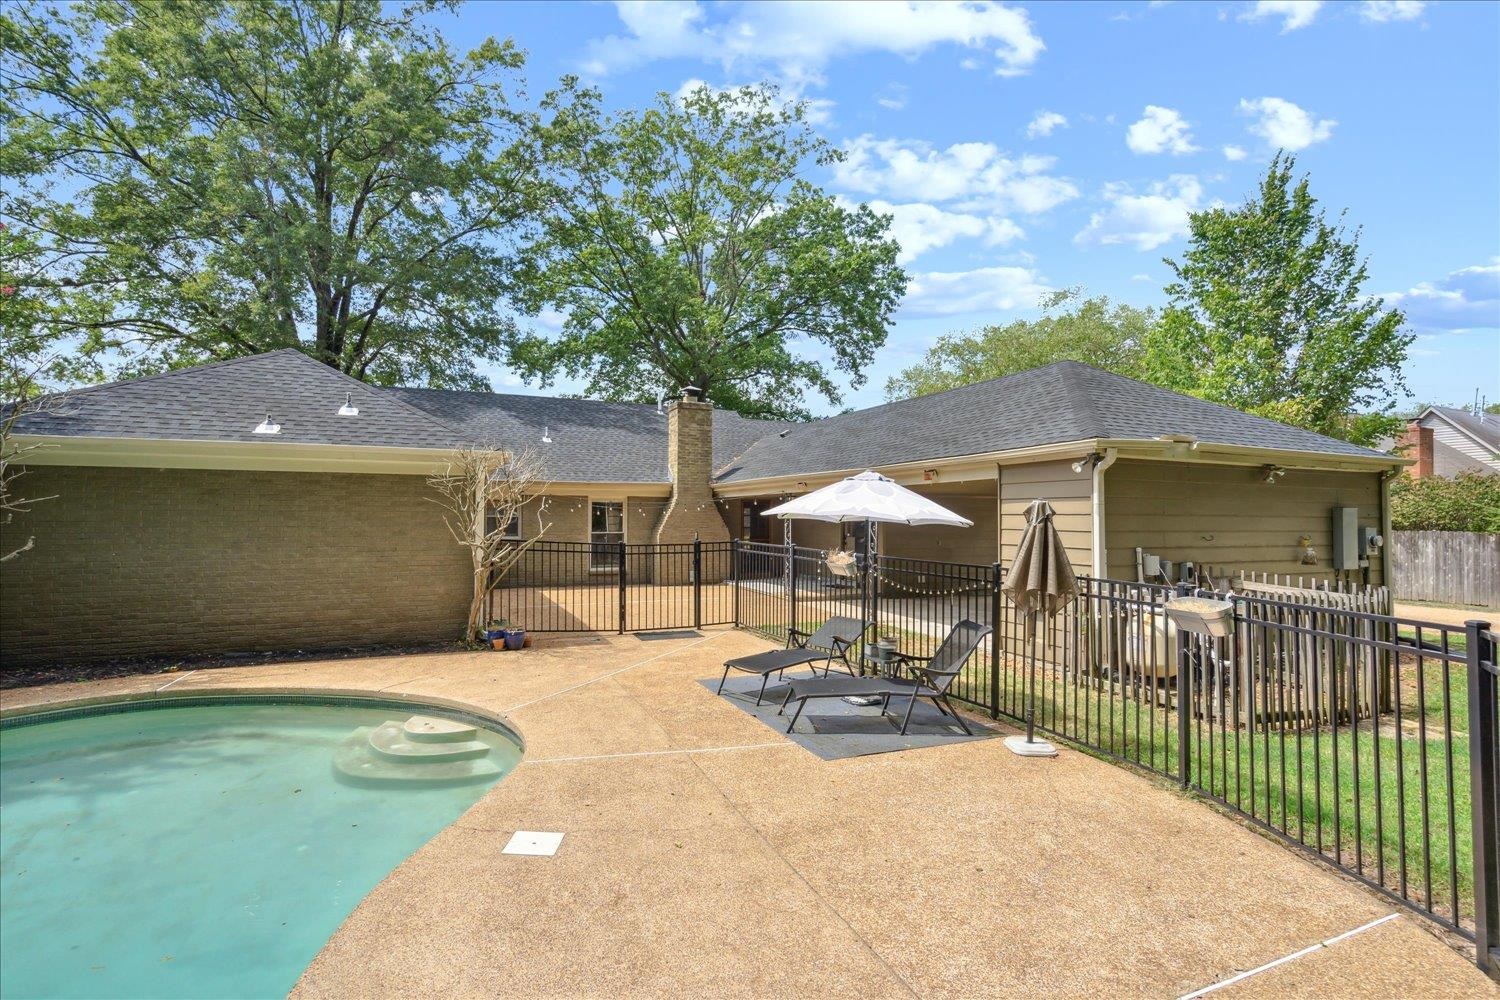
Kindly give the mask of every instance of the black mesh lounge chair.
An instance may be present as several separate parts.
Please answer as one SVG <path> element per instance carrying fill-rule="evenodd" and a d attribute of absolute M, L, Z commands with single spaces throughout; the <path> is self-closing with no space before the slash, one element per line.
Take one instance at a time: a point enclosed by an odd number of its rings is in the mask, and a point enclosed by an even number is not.
<path fill-rule="evenodd" d="M 973 735 L 970 729 L 948 700 L 947 690 L 981 643 L 993 630 L 972 620 L 962 620 L 955 625 L 932 657 L 897 655 L 912 677 L 868 677 L 812 678 L 793 682 L 781 707 L 781 712 L 794 700 L 799 703 L 786 731 L 791 732 L 808 701 L 814 699 L 853 696 L 882 696 L 882 712 L 888 710 L 891 697 L 905 697 L 909 699 L 900 732 L 906 734 L 914 705 L 919 698 L 931 700 L 943 714 L 952 716 L 967 735 Z"/>
<path fill-rule="evenodd" d="M 848 658 L 849 651 L 861 638 L 870 625 L 850 617 L 831 617 L 813 633 L 789 627 L 787 648 L 754 654 L 726 661 L 724 673 L 716 693 L 721 693 L 730 670 L 761 674 L 763 680 L 755 703 L 760 706 L 769 677 L 774 674 L 780 675 L 788 668 L 810 664 L 816 677 L 818 662 L 823 662 L 825 679 L 836 660 L 853 676 L 857 673 Z"/>

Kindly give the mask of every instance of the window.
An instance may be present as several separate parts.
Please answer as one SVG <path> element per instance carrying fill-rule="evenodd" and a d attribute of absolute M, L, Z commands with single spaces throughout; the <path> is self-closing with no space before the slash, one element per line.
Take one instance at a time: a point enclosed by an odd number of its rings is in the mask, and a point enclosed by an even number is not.
<path fill-rule="evenodd" d="M 505 539 L 519 540 L 521 536 L 520 513 L 516 512 L 512 516 L 501 537 Z M 497 512 L 490 508 L 486 516 L 485 531 L 487 535 L 497 528 Z"/>
<path fill-rule="evenodd" d="M 618 565 L 619 553 L 618 547 L 623 541 L 623 531 L 624 515 L 622 502 L 592 502 L 591 507 L 590 540 L 592 544 L 592 558 L 591 563 L 594 568 L 607 569 L 614 568 Z"/>

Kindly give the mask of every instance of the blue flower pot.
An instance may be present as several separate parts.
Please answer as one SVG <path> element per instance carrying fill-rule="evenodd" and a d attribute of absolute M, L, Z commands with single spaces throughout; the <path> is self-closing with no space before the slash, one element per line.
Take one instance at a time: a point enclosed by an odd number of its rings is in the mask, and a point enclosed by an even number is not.
<path fill-rule="evenodd" d="M 522 649 L 525 641 L 525 630 L 508 630 L 503 636 L 506 649 L 512 651 Z"/>

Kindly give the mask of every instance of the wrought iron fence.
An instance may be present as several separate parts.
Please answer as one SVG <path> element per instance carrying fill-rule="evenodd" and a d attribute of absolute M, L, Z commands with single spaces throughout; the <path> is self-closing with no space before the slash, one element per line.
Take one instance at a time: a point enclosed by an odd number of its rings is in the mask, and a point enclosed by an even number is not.
<path fill-rule="evenodd" d="M 666 544 L 586 543 L 539 541 L 533 544 L 489 594 L 489 615 L 535 632 L 614 632 L 670 630 L 734 624 L 736 588 L 731 578 L 734 564 L 730 542 L 698 542 Z"/>

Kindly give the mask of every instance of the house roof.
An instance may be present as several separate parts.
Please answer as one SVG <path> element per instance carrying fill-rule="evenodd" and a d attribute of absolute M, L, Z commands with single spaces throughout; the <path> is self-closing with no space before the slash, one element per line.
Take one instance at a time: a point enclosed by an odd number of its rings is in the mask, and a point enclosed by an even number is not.
<path fill-rule="evenodd" d="M 1089 439 L 1151 440 L 1160 436 L 1190 434 L 1205 443 L 1366 458 L 1384 458 L 1378 452 L 1068 360 L 1025 372 L 795 426 L 788 434 L 763 437 L 720 473 L 720 481 L 727 482 L 952 458 Z"/>
<path fill-rule="evenodd" d="M 620 403 L 526 395 L 394 387 L 385 391 L 454 427 L 467 440 L 530 448 L 542 457 L 546 478 L 561 482 L 668 482 L 666 416 L 653 404 Z M 729 411 L 716 410 L 713 414 L 713 457 L 715 468 L 728 463 L 754 441 L 787 425 L 772 421 L 750 419 Z M 545 431 L 550 443 L 541 442 Z"/>
<path fill-rule="evenodd" d="M 1434 405 L 1428 407 L 1418 418 L 1419 422 L 1430 414 L 1435 415 L 1449 423 L 1472 439 L 1481 446 L 1490 449 L 1492 453 L 1500 453 L 1500 416 L 1486 414 L 1482 417 L 1464 409 Z"/>
<path fill-rule="evenodd" d="M 29 435 L 444 450 L 472 442 L 533 449 L 542 458 L 544 476 L 555 482 L 667 483 L 667 421 L 654 405 L 493 393 L 368 386 L 292 349 L 284 350 L 57 394 L 20 417 L 14 431 Z M 1188 433 L 1204 443 L 1364 458 L 1390 458 L 1377 452 L 1076 363 L 1060 362 L 1020 374 L 805 423 L 754 420 L 726 411 L 714 412 L 714 461 L 720 483 L 937 460 L 1091 439 L 1146 440 Z M 255 435 L 252 430 L 268 413 L 282 428 L 276 436 Z M 348 393 L 361 413 L 353 418 L 336 414 Z"/>

